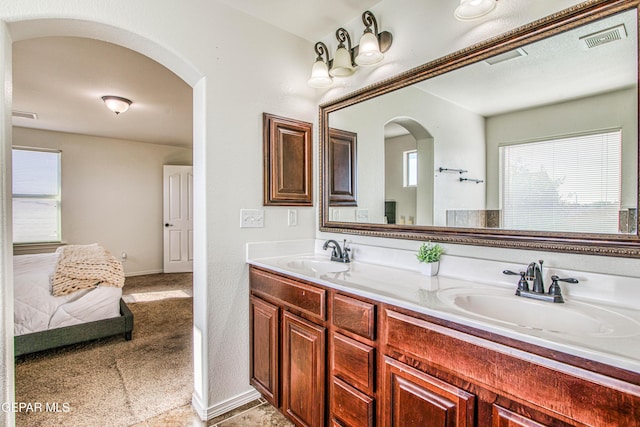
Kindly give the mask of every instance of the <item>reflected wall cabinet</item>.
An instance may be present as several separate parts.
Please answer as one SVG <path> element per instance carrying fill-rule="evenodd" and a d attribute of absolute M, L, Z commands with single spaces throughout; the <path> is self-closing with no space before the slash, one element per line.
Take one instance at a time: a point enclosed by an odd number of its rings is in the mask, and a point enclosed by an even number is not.
<path fill-rule="evenodd" d="M 313 206 L 312 191 L 313 182 L 312 175 L 312 124 L 296 120 L 263 113 L 264 179 L 264 205 L 299 206 Z"/>
<path fill-rule="evenodd" d="M 329 206 L 357 206 L 357 169 L 356 152 L 357 134 L 352 132 L 332 128 L 329 132 L 329 157 L 328 161 L 329 179 Z"/>

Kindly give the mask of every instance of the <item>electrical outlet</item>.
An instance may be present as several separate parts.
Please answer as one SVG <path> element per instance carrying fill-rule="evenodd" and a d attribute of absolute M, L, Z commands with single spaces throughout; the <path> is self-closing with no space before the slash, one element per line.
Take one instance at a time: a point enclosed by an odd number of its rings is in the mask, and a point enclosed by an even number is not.
<path fill-rule="evenodd" d="M 358 209 L 360 210 L 356 210 L 356 221 L 359 222 L 369 222 L 369 217 L 368 210 L 364 209 Z"/>
<path fill-rule="evenodd" d="M 297 226 L 298 216 L 297 210 L 295 209 L 288 209 L 287 216 L 287 220 L 288 226 Z"/>
<path fill-rule="evenodd" d="M 264 210 L 256 209 L 240 209 L 240 228 L 260 228 L 264 227 Z"/>

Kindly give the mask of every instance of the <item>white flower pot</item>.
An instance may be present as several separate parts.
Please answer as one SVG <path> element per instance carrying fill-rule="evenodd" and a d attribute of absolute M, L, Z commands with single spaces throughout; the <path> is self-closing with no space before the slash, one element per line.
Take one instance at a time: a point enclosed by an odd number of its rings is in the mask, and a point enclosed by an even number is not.
<path fill-rule="evenodd" d="M 439 261 L 435 262 L 429 263 L 420 263 L 420 271 L 423 275 L 430 276 L 435 276 L 438 274 L 439 266 Z"/>

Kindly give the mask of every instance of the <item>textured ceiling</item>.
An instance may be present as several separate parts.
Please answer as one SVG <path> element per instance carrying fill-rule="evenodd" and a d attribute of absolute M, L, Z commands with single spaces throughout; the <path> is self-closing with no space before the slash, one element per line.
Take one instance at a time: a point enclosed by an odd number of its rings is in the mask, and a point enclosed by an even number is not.
<path fill-rule="evenodd" d="M 168 69 L 147 57 L 117 45 L 91 39 L 70 37 L 47 37 L 14 42 L 13 51 L 14 97 L 13 110 L 35 113 L 39 117 L 35 120 L 14 117 L 13 124 L 19 126 L 132 140 L 154 143 L 190 147 L 192 143 L 192 89 Z M 117 116 L 106 108 L 101 98 L 104 94 L 124 97 L 133 101 L 129 111 Z"/>

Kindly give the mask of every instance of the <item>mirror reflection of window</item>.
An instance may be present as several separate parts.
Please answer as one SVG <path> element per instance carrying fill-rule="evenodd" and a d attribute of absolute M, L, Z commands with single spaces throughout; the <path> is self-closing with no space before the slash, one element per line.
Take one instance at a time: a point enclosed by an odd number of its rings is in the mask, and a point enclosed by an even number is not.
<path fill-rule="evenodd" d="M 502 214 L 503 227 L 508 229 L 608 233 L 614 234 L 620 232 L 622 170 L 621 163 L 622 131 L 615 131 L 509 145 L 500 147 L 500 158 Z"/>
<path fill-rule="evenodd" d="M 413 187 L 417 186 L 418 176 L 418 154 L 416 149 L 411 151 L 405 151 L 403 154 L 403 162 L 404 178 L 403 182 L 405 187 Z"/>

